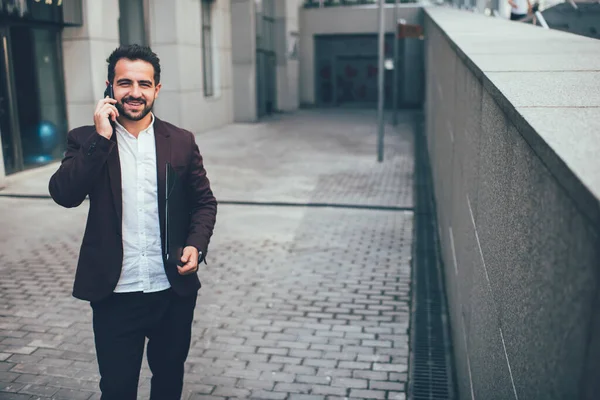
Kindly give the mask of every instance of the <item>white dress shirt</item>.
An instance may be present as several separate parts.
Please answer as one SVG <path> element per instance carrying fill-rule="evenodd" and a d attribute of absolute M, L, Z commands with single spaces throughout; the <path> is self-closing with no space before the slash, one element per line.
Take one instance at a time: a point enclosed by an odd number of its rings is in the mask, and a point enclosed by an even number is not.
<path fill-rule="evenodd" d="M 153 125 L 155 120 L 152 114 L 152 120 L 148 128 L 140 132 L 137 138 L 131 134 L 120 124 L 116 122 L 116 131 L 121 170 L 123 215 L 122 223 L 123 261 L 121 276 L 114 291 L 119 293 L 140 291 L 147 292 L 155 292 L 168 289 L 170 285 L 165 273 L 161 249 L 161 244 L 158 205 L 157 182 L 156 148 Z"/>

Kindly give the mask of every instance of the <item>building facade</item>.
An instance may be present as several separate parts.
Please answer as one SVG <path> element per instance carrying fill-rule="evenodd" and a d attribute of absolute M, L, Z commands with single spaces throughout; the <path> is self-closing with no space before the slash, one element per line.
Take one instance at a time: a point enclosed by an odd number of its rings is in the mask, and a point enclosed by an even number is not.
<path fill-rule="evenodd" d="M 299 0 L 0 0 L 0 142 L 0 188 L 4 185 L 6 175 L 60 160 L 65 148 L 67 131 L 78 126 L 92 124 L 92 117 L 96 104 L 103 95 L 107 73 L 107 56 L 120 45 L 137 43 L 150 46 L 160 57 L 162 89 L 154 110 L 157 116 L 196 133 L 219 127 L 234 122 L 253 122 L 273 112 L 295 110 L 299 105 L 297 42 Z"/>
<path fill-rule="evenodd" d="M 378 7 L 373 4 L 357 4 L 358 2 L 345 2 L 328 6 L 326 1 L 323 7 L 314 6 L 316 0 L 307 0 L 306 7 L 300 11 L 300 43 L 299 47 L 300 77 L 300 100 L 303 106 L 312 107 L 376 107 L 378 96 L 378 30 L 379 26 Z M 398 66 L 398 106 L 402 108 L 421 108 L 423 101 L 424 75 L 423 52 L 423 41 L 418 38 L 407 38 L 397 41 L 399 53 Z M 394 2 L 385 4 L 384 16 L 386 69 L 385 74 L 384 98 L 385 108 L 392 106 L 393 91 L 393 73 L 394 33 L 397 28 L 394 18 Z M 400 4 L 396 12 L 397 19 L 404 19 L 407 24 L 423 25 L 421 7 L 413 4 Z"/>

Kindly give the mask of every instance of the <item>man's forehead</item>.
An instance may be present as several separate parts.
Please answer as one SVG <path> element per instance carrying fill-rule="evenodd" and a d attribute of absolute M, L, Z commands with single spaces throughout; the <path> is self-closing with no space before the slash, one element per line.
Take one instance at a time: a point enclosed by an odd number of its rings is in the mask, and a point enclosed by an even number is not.
<path fill-rule="evenodd" d="M 115 75 L 129 75 L 134 74 L 138 76 L 143 75 L 147 75 L 152 78 L 154 74 L 154 69 L 151 63 L 141 60 L 137 60 L 121 59 L 116 63 L 115 68 Z"/>

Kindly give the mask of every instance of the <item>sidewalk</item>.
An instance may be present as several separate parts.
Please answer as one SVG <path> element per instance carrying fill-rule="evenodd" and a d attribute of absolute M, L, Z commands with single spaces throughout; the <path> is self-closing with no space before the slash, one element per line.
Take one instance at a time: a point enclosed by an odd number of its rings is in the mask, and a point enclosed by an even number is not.
<path fill-rule="evenodd" d="M 404 399 L 408 353 L 409 294 L 413 217 L 413 146 L 411 114 L 402 115 L 397 132 L 387 126 L 385 163 L 376 162 L 376 120 L 374 111 L 315 110 L 280 116 L 259 124 L 234 125 L 196 136 L 216 198 L 221 202 L 208 265 L 199 272 L 202 280 L 186 377 L 184 399 L 258 398 L 263 399 L 334 399 L 355 398 Z M 77 209 L 64 210 L 50 200 L 0 197 L 0 356 L 0 399 L 100 399 L 89 305 L 70 296 L 75 264 L 87 211 L 86 202 Z M 56 165 L 13 180 L 0 194 L 47 195 L 47 182 Z M 371 207 L 367 208 L 277 206 L 271 203 L 321 203 Z M 150 374 L 145 366 L 140 382 L 140 398 L 148 398 Z"/>

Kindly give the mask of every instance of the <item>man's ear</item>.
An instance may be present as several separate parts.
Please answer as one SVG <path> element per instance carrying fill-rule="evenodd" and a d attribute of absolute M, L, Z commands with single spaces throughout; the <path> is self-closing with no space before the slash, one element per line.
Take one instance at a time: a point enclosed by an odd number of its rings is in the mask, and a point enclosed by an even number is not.
<path fill-rule="evenodd" d="M 155 90 L 155 98 L 158 98 L 158 95 L 162 87 L 162 83 L 160 83 L 156 85 Z"/>

